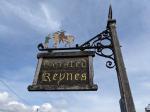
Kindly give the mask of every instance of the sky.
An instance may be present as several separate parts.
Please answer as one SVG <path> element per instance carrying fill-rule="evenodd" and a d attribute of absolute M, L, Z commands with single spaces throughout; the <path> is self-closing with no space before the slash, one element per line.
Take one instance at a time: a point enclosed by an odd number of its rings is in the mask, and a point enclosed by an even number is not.
<path fill-rule="evenodd" d="M 98 91 L 88 92 L 28 92 L 27 87 L 32 83 L 36 67 L 37 61 L 36 56 L 38 52 L 37 47 L 38 44 L 44 41 L 45 36 L 49 33 L 53 33 L 59 30 L 65 30 L 66 32 L 75 36 L 75 40 L 74 44 L 81 44 L 106 29 L 108 11 L 110 3 L 112 4 L 113 12 L 113 18 L 117 20 L 117 30 L 123 56 L 127 72 L 136 109 L 137 112 L 145 112 L 144 108 L 150 103 L 150 52 L 150 43 L 149 39 L 150 31 L 150 23 L 149 18 L 150 6 L 149 8 L 150 1 L 148 0 L 97 0 L 0 0 L 0 53 L 0 112 L 36 112 L 38 107 L 39 112 L 84 112 L 82 111 L 91 112 L 120 112 L 119 102 L 120 96 L 116 73 L 115 69 L 109 69 L 105 67 L 106 59 L 98 56 L 94 57 L 94 83 L 98 84 Z"/>

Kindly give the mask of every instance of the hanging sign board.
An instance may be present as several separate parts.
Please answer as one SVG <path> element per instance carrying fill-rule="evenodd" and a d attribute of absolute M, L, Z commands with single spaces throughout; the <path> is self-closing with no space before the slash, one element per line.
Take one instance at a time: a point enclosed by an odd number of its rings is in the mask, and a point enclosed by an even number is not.
<path fill-rule="evenodd" d="M 86 51 L 82 52 L 76 51 L 78 52 L 59 52 L 43 53 L 39 53 L 37 57 L 38 57 L 38 62 L 36 71 L 33 83 L 32 85 L 28 87 L 28 90 L 31 91 L 70 91 L 93 90 L 97 90 L 97 85 L 94 85 L 93 82 L 93 62 L 92 60 L 95 54 L 93 51 Z"/>

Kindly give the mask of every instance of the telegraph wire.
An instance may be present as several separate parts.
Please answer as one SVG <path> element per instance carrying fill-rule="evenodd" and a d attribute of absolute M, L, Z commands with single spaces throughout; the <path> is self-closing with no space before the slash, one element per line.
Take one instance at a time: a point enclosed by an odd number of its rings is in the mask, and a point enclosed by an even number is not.
<path fill-rule="evenodd" d="M 18 98 L 25 103 L 29 105 L 31 104 L 29 103 L 24 99 L 21 97 L 12 89 L 11 88 L 8 83 L 7 84 L 4 80 L 0 79 L 0 82 L 11 92 Z"/>

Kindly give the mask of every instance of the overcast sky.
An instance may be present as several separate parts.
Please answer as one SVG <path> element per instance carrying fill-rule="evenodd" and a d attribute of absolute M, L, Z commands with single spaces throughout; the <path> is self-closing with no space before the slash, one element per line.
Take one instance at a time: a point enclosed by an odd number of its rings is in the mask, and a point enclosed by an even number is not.
<path fill-rule="evenodd" d="M 109 69 L 104 66 L 106 61 L 104 58 L 97 56 L 94 59 L 94 82 L 98 85 L 99 89 L 95 92 L 27 92 L 27 86 L 31 84 L 33 79 L 37 61 L 36 56 L 38 52 L 37 47 L 38 43 L 43 42 L 46 35 L 62 29 L 75 36 L 75 40 L 74 44 L 81 44 L 92 37 L 105 30 L 110 0 L 0 0 L 0 72 L 0 112 L 35 112 L 38 107 L 40 112 L 110 112 L 120 112 L 119 101 L 120 97 L 116 73 L 114 69 Z M 134 101 L 137 112 L 144 112 L 144 108 L 150 103 L 150 43 L 149 39 L 150 37 L 150 14 L 149 0 L 111 0 L 112 4 L 114 18 L 117 20 L 117 30 L 119 39 L 122 46 L 122 51 Z M 9 86 L 12 90 L 8 89 Z"/>

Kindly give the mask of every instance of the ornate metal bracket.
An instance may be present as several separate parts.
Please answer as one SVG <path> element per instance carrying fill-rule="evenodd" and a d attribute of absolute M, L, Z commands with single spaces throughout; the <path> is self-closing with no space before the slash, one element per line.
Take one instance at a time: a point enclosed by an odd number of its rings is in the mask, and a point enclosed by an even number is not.
<path fill-rule="evenodd" d="M 95 53 L 100 56 L 110 59 L 110 60 L 106 62 L 106 67 L 110 68 L 114 68 L 115 65 L 114 60 L 114 56 L 112 47 L 112 43 L 110 34 L 109 29 L 108 29 L 104 31 L 99 34 L 91 39 L 80 46 L 83 51 L 85 49 L 83 48 L 91 47 L 89 48 L 93 48 L 95 49 Z M 106 52 L 107 50 L 107 54 Z"/>
<path fill-rule="evenodd" d="M 79 50 L 83 51 L 89 49 L 94 49 L 96 54 L 99 56 L 104 57 L 109 59 L 106 63 L 106 67 L 110 68 L 114 68 L 115 65 L 114 60 L 114 55 L 112 46 L 112 42 L 109 29 L 106 29 L 106 30 L 97 35 L 83 44 L 81 45 L 76 44 L 76 47 L 64 48 L 46 48 L 46 50 L 41 42 L 38 46 L 39 51 L 46 51 L 50 52 L 58 50 Z"/>

